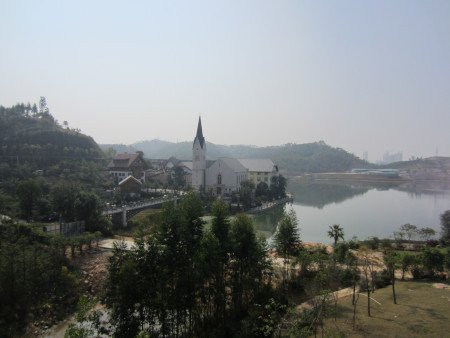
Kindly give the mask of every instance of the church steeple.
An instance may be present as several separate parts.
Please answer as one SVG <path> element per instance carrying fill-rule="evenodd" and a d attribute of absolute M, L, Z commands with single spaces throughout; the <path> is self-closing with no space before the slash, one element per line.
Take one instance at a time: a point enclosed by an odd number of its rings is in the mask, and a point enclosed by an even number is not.
<path fill-rule="evenodd" d="M 205 139 L 203 135 L 202 128 L 201 119 L 199 116 L 197 131 L 193 144 L 192 171 L 192 187 L 197 190 L 201 190 L 205 188 L 206 172 L 206 144 Z"/>
<path fill-rule="evenodd" d="M 204 147 L 205 139 L 203 135 L 202 130 L 201 117 L 199 117 L 197 131 L 196 136 L 194 140 L 194 145 L 197 139 L 198 140 L 200 144 L 201 148 L 203 148 Z"/>

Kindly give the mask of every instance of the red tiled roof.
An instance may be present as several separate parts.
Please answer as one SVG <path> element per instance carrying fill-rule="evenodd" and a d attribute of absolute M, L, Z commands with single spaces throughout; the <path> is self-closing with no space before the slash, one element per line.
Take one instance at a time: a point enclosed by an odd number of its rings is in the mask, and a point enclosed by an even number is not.
<path fill-rule="evenodd" d="M 134 161 L 140 156 L 138 153 L 132 154 L 124 153 L 122 154 L 117 154 L 108 165 L 108 168 L 129 168 Z"/>

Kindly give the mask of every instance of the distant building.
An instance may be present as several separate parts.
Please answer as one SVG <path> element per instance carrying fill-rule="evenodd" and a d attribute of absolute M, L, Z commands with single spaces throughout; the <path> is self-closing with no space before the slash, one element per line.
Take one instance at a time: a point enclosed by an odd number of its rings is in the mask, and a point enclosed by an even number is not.
<path fill-rule="evenodd" d="M 119 188 L 120 193 L 125 196 L 125 195 L 129 196 L 134 197 L 140 196 L 142 187 L 142 182 L 138 180 L 132 176 L 127 176 L 126 178 L 119 182 L 118 186 Z"/>
<path fill-rule="evenodd" d="M 359 174 L 383 176 L 394 178 L 398 178 L 400 173 L 401 172 L 397 169 L 368 169 L 364 168 L 358 169 L 360 168 L 355 168 L 350 171 L 354 174 Z"/>
<path fill-rule="evenodd" d="M 387 164 L 395 162 L 399 162 L 403 160 L 403 154 L 401 151 L 396 153 L 392 153 L 392 154 L 387 151 L 386 151 L 383 156 L 383 159 L 382 163 Z"/>
<path fill-rule="evenodd" d="M 368 153 L 369 152 L 365 151 L 363 153 L 363 160 L 368 162 Z"/>
<path fill-rule="evenodd" d="M 206 141 L 203 135 L 201 120 L 199 117 L 196 135 L 193 144 L 192 171 L 192 187 L 197 190 L 202 190 L 209 191 L 217 196 L 229 195 L 240 190 L 241 182 L 248 180 L 252 181 L 256 185 L 261 182 L 265 182 L 269 187 L 272 176 L 279 175 L 277 166 L 269 159 L 246 159 L 220 158 L 215 161 L 206 161 Z"/>
<path fill-rule="evenodd" d="M 122 181 L 124 179 L 129 176 L 132 176 L 137 179 L 141 180 L 145 180 L 145 174 L 146 164 L 143 158 L 143 153 L 139 151 L 139 152 L 132 154 L 124 153 L 115 155 L 115 156 L 108 165 L 108 169 L 111 176 L 118 182 Z"/>

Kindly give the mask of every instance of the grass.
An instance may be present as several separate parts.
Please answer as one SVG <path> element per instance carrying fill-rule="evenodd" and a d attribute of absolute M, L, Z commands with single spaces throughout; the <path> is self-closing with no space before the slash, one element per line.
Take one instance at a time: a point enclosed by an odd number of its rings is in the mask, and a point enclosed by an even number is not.
<path fill-rule="evenodd" d="M 397 305 L 393 304 L 392 297 L 392 290 L 390 286 L 376 291 L 372 297 L 382 305 L 371 302 L 371 317 L 367 317 L 367 298 L 360 295 L 357 305 L 356 328 L 352 329 L 352 321 L 353 309 L 350 296 L 339 300 L 337 322 L 332 318 L 326 319 L 324 328 L 326 336 L 333 337 L 339 336 L 352 337 L 450 337 L 450 289 L 437 289 L 432 287 L 432 283 L 410 282 L 396 282 Z"/>

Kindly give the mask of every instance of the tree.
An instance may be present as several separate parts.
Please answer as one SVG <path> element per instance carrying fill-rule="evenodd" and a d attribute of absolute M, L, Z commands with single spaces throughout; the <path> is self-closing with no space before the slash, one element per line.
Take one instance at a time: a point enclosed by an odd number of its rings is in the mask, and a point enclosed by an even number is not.
<path fill-rule="evenodd" d="M 392 287 L 393 299 L 394 304 L 398 304 L 397 303 L 395 288 L 395 271 L 398 266 L 398 257 L 396 253 L 391 250 L 390 250 L 384 253 L 384 260 L 390 279 Z"/>
<path fill-rule="evenodd" d="M 286 196 L 286 192 L 287 180 L 285 177 L 280 174 L 281 175 L 276 175 L 271 177 L 270 192 L 271 198 L 276 199 L 284 198 Z"/>
<path fill-rule="evenodd" d="M 19 183 L 17 189 L 17 193 L 19 197 L 21 210 L 22 210 L 22 214 L 26 219 L 29 222 L 31 219 L 34 207 L 39 198 L 41 194 L 41 190 L 38 184 L 33 180 L 29 180 Z"/>
<path fill-rule="evenodd" d="M 447 247 L 446 253 L 445 256 L 445 268 L 448 270 L 450 270 L 450 247 Z"/>
<path fill-rule="evenodd" d="M 0 215 L 4 215 L 4 214 L 12 216 L 14 213 L 16 209 L 16 204 L 17 202 L 12 197 L 0 190 Z"/>
<path fill-rule="evenodd" d="M 292 208 L 290 211 L 283 216 L 278 225 L 274 238 L 275 247 L 277 252 L 283 259 L 284 266 L 283 281 L 286 282 L 288 278 L 288 271 L 289 257 L 297 254 L 300 248 L 301 243 L 299 234 L 298 229 L 298 222 L 297 217 L 295 212 Z"/>
<path fill-rule="evenodd" d="M 256 187 L 255 196 L 266 200 L 268 197 L 270 193 L 267 183 L 263 182 L 259 182 L 257 186 Z"/>
<path fill-rule="evenodd" d="M 409 241 L 417 235 L 418 231 L 417 226 L 408 223 L 406 224 L 405 224 L 400 227 L 400 231 L 405 234 L 408 240 Z"/>
<path fill-rule="evenodd" d="M 433 237 L 436 235 L 436 231 L 434 229 L 427 227 L 426 228 L 422 228 L 418 230 L 419 235 L 423 240 L 427 242 Z"/>
<path fill-rule="evenodd" d="M 53 187 L 50 193 L 54 210 L 62 217 L 64 221 L 70 222 L 75 220 L 76 216 L 74 207 L 77 196 L 81 189 L 78 184 L 72 183 L 62 183 Z"/>
<path fill-rule="evenodd" d="M 221 327 L 226 316 L 226 309 L 227 287 L 229 287 L 229 283 L 227 279 L 227 272 L 229 269 L 231 249 L 232 244 L 230 238 L 230 224 L 228 218 L 228 206 L 225 202 L 217 200 L 213 203 L 212 210 L 213 219 L 212 220 L 211 232 L 215 239 L 216 248 L 210 247 L 211 258 L 215 261 L 210 267 L 212 275 L 214 290 L 212 291 L 215 311 L 213 316 Z M 210 245 L 215 242 L 212 241 L 208 244 Z"/>
<path fill-rule="evenodd" d="M 446 210 L 440 217 L 441 221 L 442 236 L 442 240 L 446 242 L 450 242 L 450 210 Z"/>
<path fill-rule="evenodd" d="M 424 268 L 428 270 L 428 273 L 432 275 L 433 274 L 437 271 L 442 272 L 444 266 L 445 256 L 439 251 L 440 250 L 427 248 L 428 249 L 425 249 L 422 255 L 422 261 Z"/>
<path fill-rule="evenodd" d="M 417 261 L 416 255 L 406 253 L 402 255 L 400 259 L 400 265 L 402 273 L 402 275 L 401 279 L 404 280 L 404 278 L 406 271 L 408 271 Z"/>
<path fill-rule="evenodd" d="M 253 192 L 255 188 L 254 183 L 251 181 L 242 181 L 241 183 L 240 196 L 240 200 L 243 205 L 245 209 L 247 209 L 251 207 L 253 203 Z"/>
<path fill-rule="evenodd" d="M 66 267 L 67 263 L 57 239 L 49 236 L 43 232 L 40 227 L 29 224 L 19 223 L 9 220 L 1 220 L 0 225 L 0 297 L 1 301 L 0 312 L 0 337 L 7 337 L 22 336 L 21 332 L 26 326 L 30 313 L 35 314 L 35 319 L 39 321 L 39 310 L 45 307 L 48 318 L 64 313 L 70 307 L 72 302 L 77 296 L 76 278 Z"/>
<path fill-rule="evenodd" d="M 367 311 L 369 318 L 371 315 L 371 304 L 370 302 L 371 298 L 370 296 L 373 289 L 374 289 L 373 284 L 373 263 L 372 263 L 370 258 L 370 254 L 367 250 L 363 250 L 362 253 L 362 258 L 360 262 L 360 265 L 362 269 L 364 277 L 364 282 L 363 286 L 365 290 L 367 293 Z"/>
<path fill-rule="evenodd" d="M 338 224 L 334 224 L 333 226 L 329 226 L 328 236 L 334 239 L 334 246 L 335 248 L 338 241 L 341 237 L 342 240 L 344 240 L 344 232 L 342 227 Z"/>
<path fill-rule="evenodd" d="M 43 96 L 41 96 L 39 102 L 39 114 L 42 116 L 49 113 L 49 110 L 47 105 L 46 98 Z"/>
<path fill-rule="evenodd" d="M 86 231 L 96 231 L 102 229 L 101 225 L 105 223 L 101 220 L 102 214 L 102 204 L 100 198 L 96 194 L 92 192 L 80 191 L 77 195 L 73 206 L 74 210 L 75 218 L 78 220 L 84 220 L 86 224 Z"/>
<path fill-rule="evenodd" d="M 184 187 L 185 185 L 184 174 L 184 170 L 180 167 L 176 166 L 172 171 L 168 181 L 169 186 L 173 187 L 174 189 L 178 190 Z"/>
<path fill-rule="evenodd" d="M 231 269 L 231 301 L 233 314 L 238 318 L 243 316 L 253 302 L 263 283 L 266 272 L 270 265 L 266 257 L 266 253 L 267 249 L 265 243 L 257 240 L 251 219 L 245 214 L 238 214 L 232 223 L 230 235 L 232 243 L 232 247 L 231 260 L 232 264 Z"/>
<path fill-rule="evenodd" d="M 251 218 L 244 214 L 238 214 L 230 225 L 227 214 L 227 205 L 222 202 L 215 202 L 213 208 L 213 219 L 211 229 L 204 230 L 201 218 L 203 207 L 195 193 L 189 193 L 177 207 L 172 203 L 165 204 L 154 233 L 137 238 L 135 250 L 127 250 L 123 247 L 118 247 L 114 250 L 108 269 L 105 303 L 111 311 L 112 321 L 116 323 L 114 335 L 122 337 L 134 337 L 140 332 L 153 336 L 187 337 L 208 336 L 214 337 L 235 336 L 256 336 L 252 333 L 263 331 L 256 325 L 272 313 L 269 300 L 271 294 L 270 265 L 266 257 L 267 252 L 266 243 L 256 238 Z M 271 323 L 270 331 L 276 324 Z"/>

